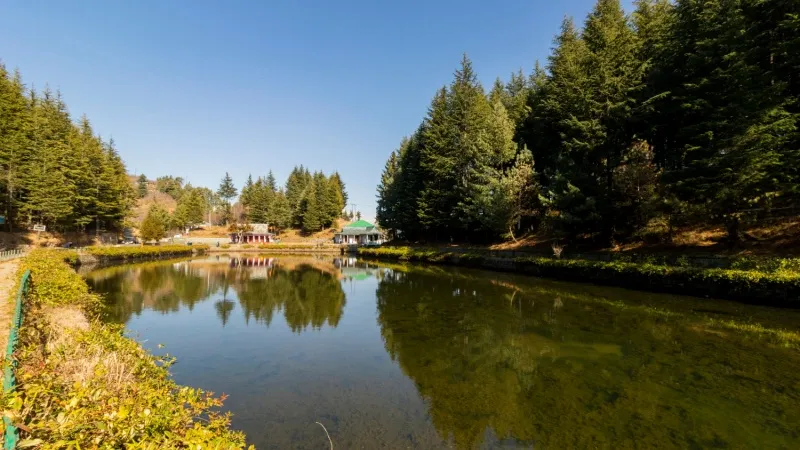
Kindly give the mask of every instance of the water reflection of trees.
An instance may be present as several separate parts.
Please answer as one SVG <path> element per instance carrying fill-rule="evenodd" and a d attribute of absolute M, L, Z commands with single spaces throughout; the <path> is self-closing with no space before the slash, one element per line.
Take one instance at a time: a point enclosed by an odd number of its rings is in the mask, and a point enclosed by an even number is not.
<path fill-rule="evenodd" d="M 580 289 L 568 290 L 529 288 L 487 279 L 411 270 L 385 272 L 377 290 L 378 318 L 387 351 L 412 380 L 427 403 L 432 422 L 444 439 L 452 440 L 457 448 L 471 448 L 505 439 L 537 448 L 604 448 L 636 446 L 644 448 L 669 447 L 758 446 L 769 439 L 771 447 L 784 447 L 798 429 L 800 414 L 790 405 L 799 398 L 754 387 L 769 380 L 769 370 L 782 372 L 779 377 L 793 385 L 799 381 L 797 354 L 779 370 L 774 363 L 777 351 L 786 360 L 786 350 L 770 350 L 743 338 L 736 346 L 729 337 L 701 335 L 688 329 L 686 319 L 657 312 L 621 308 L 614 302 L 585 296 Z M 775 410 L 790 414 L 776 423 Z"/>
<path fill-rule="evenodd" d="M 341 319 L 346 299 L 335 266 L 330 263 L 287 259 L 286 265 L 272 258 L 249 258 L 245 260 L 232 259 L 221 264 L 213 261 L 141 264 L 102 270 L 87 274 L 87 279 L 95 291 L 105 294 L 107 301 L 106 319 L 123 324 L 134 315 L 140 315 L 145 308 L 167 314 L 183 308 L 193 309 L 197 303 L 215 298 L 214 309 L 223 326 L 229 321 L 237 300 L 247 322 L 251 320 L 270 326 L 275 313 L 282 312 L 285 320 L 292 330 L 299 332 L 309 327 L 319 329 L 326 325 L 335 327 Z"/>

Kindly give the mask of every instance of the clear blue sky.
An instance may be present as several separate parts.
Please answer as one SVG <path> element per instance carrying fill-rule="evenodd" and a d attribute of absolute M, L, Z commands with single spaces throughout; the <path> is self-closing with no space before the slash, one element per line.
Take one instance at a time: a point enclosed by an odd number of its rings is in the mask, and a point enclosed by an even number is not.
<path fill-rule="evenodd" d="M 90 0 L 68 1 L 7 0 L 0 2 L 0 57 L 9 69 L 19 67 L 28 85 L 60 89 L 75 119 L 85 112 L 100 135 L 113 136 L 130 172 L 144 173 L 151 178 L 167 174 L 181 176 L 192 183 L 216 188 L 225 171 L 229 171 L 239 188 L 249 173 L 258 176 L 272 169 L 281 183 L 296 163 L 327 172 L 340 171 L 352 200 L 368 219 L 374 217 L 376 187 L 387 156 L 419 124 L 436 89 L 449 82 L 463 52 L 469 55 L 484 86 L 520 68 L 529 73 L 537 59 L 545 61 L 563 16 L 572 15 L 580 25 L 594 4 L 592 0 L 408 1 L 213 1 L 163 0 L 112 1 Z M 630 11 L 630 0 L 622 4 Z"/>

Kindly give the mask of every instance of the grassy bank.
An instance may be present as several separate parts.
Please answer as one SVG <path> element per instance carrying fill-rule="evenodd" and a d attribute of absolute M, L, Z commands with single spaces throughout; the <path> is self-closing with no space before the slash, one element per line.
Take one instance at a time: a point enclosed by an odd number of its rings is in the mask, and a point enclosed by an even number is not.
<path fill-rule="evenodd" d="M 710 269 L 662 265 L 646 263 L 610 262 L 558 259 L 541 257 L 496 258 L 481 252 L 451 252 L 433 249 L 402 247 L 384 247 L 380 248 L 362 248 L 358 250 L 359 256 L 395 260 L 457 265 L 507 271 L 571 281 L 588 282 L 656 292 L 666 292 L 697 296 L 705 296 L 732 299 L 749 303 L 795 308 L 800 307 L 800 271 L 795 259 L 777 260 L 772 264 L 759 266 L 759 270 L 723 269 Z"/>
<path fill-rule="evenodd" d="M 201 390 L 175 385 L 167 370 L 173 360 L 168 357 L 157 357 L 150 354 L 137 343 L 122 334 L 122 327 L 103 324 L 95 318 L 101 307 L 101 298 L 90 292 L 84 280 L 67 265 L 64 251 L 35 250 L 21 261 L 21 270 L 30 269 L 32 273 L 32 291 L 24 306 L 25 313 L 19 346 L 15 354 L 19 362 L 16 391 L 3 395 L 4 412 L 19 428 L 23 445 L 45 449 L 68 448 L 128 448 L 132 449 L 215 448 L 244 448 L 244 435 L 229 429 L 229 415 L 214 411 L 221 405 L 221 399 Z"/>
<path fill-rule="evenodd" d="M 156 246 L 95 246 L 82 249 L 75 255 L 77 263 L 96 262 L 125 261 L 134 260 L 186 256 L 190 256 L 196 253 L 206 253 L 209 249 L 209 245 L 195 245 L 191 246 L 183 245 L 158 245 Z"/>
<path fill-rule="evenodd" d="M 335 245 L 323 245 L 323 246 L 312 244 L 295 244 L 291 243 L 285 244 L 278 243 L 270 244 L 224 244 L 218 247 L 211 247 L 208 249 L 212 252 L 245 251 L 253 251 L 257 250 L 262 251 L 293 251 L 316 252 L 340 252 L 342 247 Z"/>

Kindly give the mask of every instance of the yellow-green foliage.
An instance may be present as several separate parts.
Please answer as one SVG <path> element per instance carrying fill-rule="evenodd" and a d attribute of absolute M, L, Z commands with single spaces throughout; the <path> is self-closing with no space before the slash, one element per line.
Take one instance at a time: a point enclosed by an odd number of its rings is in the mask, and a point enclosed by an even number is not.
<path fill-rule="evenodd" d="M 263 243 L 258 245 L 258 249 L 310 249 L 317 248 L 317 246 L 310 244 L 277 244 L 279 243 L 263 244 Z"/>
<path fill-rule="evenodd" d="M 705 295 L 782 306 L 798 307 L 800 294 L 800 271 L 795 271 L 795 260 L 781 260 L 772 271 L 725 269 L 714 269 L 616 261 L 608 262 L 571 259 L 557 259 L 542 257 L 521 257 L 505 259 L 491 258 L 488 254 L 472 251 L 462 253 L 423 248 L 397 247 L 360 248 L 357 253 L 362 256 L 434 263 L 442 263 L 504 269 L 539 276 L 599 283 L 637 289 L 673 292 L 698 296 Z"/>
<path fill-rule="evenodd" d="M 18 385 L 15 391 L 3 396 L 3 410 L 21 430 L 22 444 L 43 449 L 88 448 L 167 449 L 184 449 L 193 448 L 214 449 L 245 448 L 244 435 L 229 429 L 229 415 L 216 412 L 222 400 L 205 391 L 176 385 L 166 370 L 173 361 L 170 357 L 154 357 L 137 343 L 122 334 L 122 327 L 94 321 L 86 328 L 79 327 L 67 330 L 51 328 L 42 333 L 41 324 L 46 323 L 43 305 L 58 306 L 78 305 L 84 307 L 93 305 L 99 298 L 90 293 L 85 283 L 64 261 L 64 253 L 43 250 L 33 252 L 21 261 L 22 269 L 31 268 L 33 284 L 31 301 L 27 303 L 19 356 L 20 364 L 17 374 Z M 43 352 L 40 340 L 42 336 L 48 337 L 47 352 Z"/>
<path fill-rule="evenodd" d="M 86 253 L 96 257 L 103 257 L 117 259 L 130 259 L 148 257 L 191 255 L 194 251 L 203 252 L 209 249 L 208 245 L 201 244 L 192 246 L 180 245 L 137 246 L 101 246 L 89 247 L 84 250 Z"/>
<path fill-rule="evenodd" d="M 67 263 L 75 254 L 74 252 L 54 250 L 36 249 L 22 260 L 20 275 L 25 269 L 30 269 L 34 287 L 30 294 L 29 301 L 36 306 L 53 306 L 74 305 L 86 309 L 93 309 L 99 305 L 100 301 L 96 295 L 90 293 L 87 285 Z"/>

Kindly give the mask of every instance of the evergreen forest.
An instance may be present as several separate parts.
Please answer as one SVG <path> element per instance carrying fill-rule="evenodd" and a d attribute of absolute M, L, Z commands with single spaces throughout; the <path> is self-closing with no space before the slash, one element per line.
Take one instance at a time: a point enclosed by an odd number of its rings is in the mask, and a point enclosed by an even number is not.
<path fill-rule="evenodd" d="M 0 191 L 0 213 L 5 219 L 4 230 L 24 229 L 33 224 L 44 224 L 50 229 L 62 231 L 99 231 L 103 229 L 120 229 L 135 200 L 135 192 L 127 176 L 125 166 L 116 149 L 112 139 L 104 140 L 94 132 L 88 118 L 84 116 L 74 123 L 60 94 L 47 88 L 40 92 L 26 87 L 19 72 L 9 73 L 0 62 Z"/>
<path fill-rule="evenodd" d="M 348 197 L 345 189 L 345 185 L 339 174 L 335 172 L 329 176 L 319 171 L 312 173 L 302 165 L 291 170 L 283 189 L 278 187 L 271 170 L 266 177 L 259 177 L 255 182 L 250 175 L 241 190 L 240 201 L 245 210 L 244 214 L 248 221 L 255 223 L 269 223 L 280 229 L 292 228 L 301 229 L 306 232 L 316 232 L 334 225 L 339 218 L 343 216 Z"/>
<path fill-rule="evenodd" d="M 537 63 L 531 74 L 519 72 L 484 89 L 466 54 L 450 83 L 436 92 L 420 125 L 388 157 L 378 190 L 377 221 L 397 237 L 412 241 L 488 242 L 538 231 L 560 239 L 585 239 L 602 246 L 635 239 L 669 241 L 676 227 L 713 223 L 724 224 L 731 244 L 742 238 L 742 221 L 755 216 L 796 210 L 800 193 L 800 2 L 789 0 L 638 0 L 628 15 L 617 0 L 599 0 L 581 26 L 565 18 L 544 68 Z"/>
<path fill-rule="evenodd" d="M 154 239 L 160 238 L 170 229 L 187 229 L 202 223 L 245 226 L 251 223 L 265 223 L 278 230 L 295 228 L 310 233 L 334 226 L 339 217 L 345 217 L 344 209 L 348 198 L 344 183 L 337 171 L 328 176 L 319 171 L 312 173 L 302 165 L 293 168 L 284 186 L 279 186 L 272 171 L 254 180 L 250 174 L 239 192 L 229 172 L 223 177 L 217 190 L 185 184 L 182 177 L 162 176 L 151 182 L 144 174 L 138 178 L 136 190 L 140 199 L 148 197 L 151 183 L 156 191 L 169 195 L 177 203 L 171 214 L 161 204 L 153 203 L 142 223 L 143 234 Z"/>
<path fill-rule="evenodd" d="M 227 172 L 216 190 L 184 183 L 184 178 L 168 175 L 150 181 L 143 173 L 132 182 L 112 139 L 104 140 L 94 132 L 88 118 L 84 116 L 74 123 L 60 94 L 47 88 L 40 92 L 26 86 L 19 71 L 11 73 L 0 63 L 0 204 L 0 215 L 5 217 L 4 231 L 27 230 L 34 224 L 42 224 L 55 231 L 97 232 L 110 230 L 119 231 L 128 224 L 138 199 L 146 199 L 151 189 L 168 195 L 177 202 L 173 211 L 167 211 L 166 205 L 152 204 L 141 225 L 152 239 L 162 237 L 169 229 L 185 229 L 197 224 L 212 222 L 212 214 L 223 224 L 242 222 L 268 223 L 278 229 L 297 228 L 311 233 L 332 226 L 343 213 L 347 200 L 344 182 L 337 172 L 328 176 L 320 172 L 312 173 L 302 165 L 293 169 L 284 187 L 279 187 L 272 172 L 255 180 L 249 177 L 240 192 Z"/>

